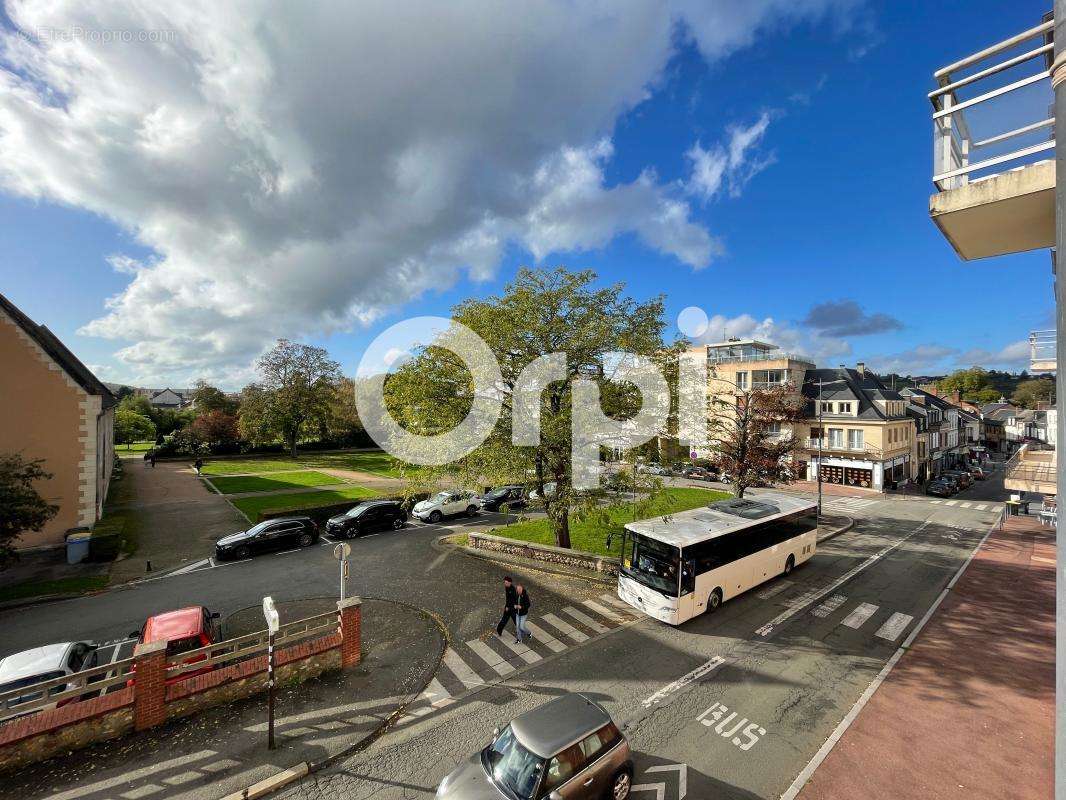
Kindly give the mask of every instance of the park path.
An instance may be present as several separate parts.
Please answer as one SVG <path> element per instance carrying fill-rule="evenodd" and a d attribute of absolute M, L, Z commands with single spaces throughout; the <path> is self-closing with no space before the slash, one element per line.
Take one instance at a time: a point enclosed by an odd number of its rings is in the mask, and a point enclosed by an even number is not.
<path fill-rule="evenodd" d="M 187 464 L 176 462 L 158 462 L 153 469 L 139 459 L 125 459 L 121 503 L 110 508 L 128 512 L 129 525 L 138 542 L 137 550 L 132 557 L 114 563 L 111 572 L 112 584 L 119 584 L 201 559 L 213 554 L 215 541 L 222 536 L 246 528 L 247 522 L 225 498 L 210 491 Z M 149 561 L 153 572 L 147 571 Z"/>

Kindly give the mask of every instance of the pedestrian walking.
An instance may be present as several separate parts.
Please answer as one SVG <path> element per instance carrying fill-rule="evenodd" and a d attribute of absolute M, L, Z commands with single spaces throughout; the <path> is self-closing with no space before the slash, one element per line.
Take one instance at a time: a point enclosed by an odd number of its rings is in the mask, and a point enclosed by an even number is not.
<path fill-rule="evenodd" d="M 529 594 L 521 583 L 516 586 L 516 615 L 515 619 L 516 629 L 516 644 L 521 643 L 524 639 L 533 637 L 526 628 L 526 622 L 531 605 Z"/>
<path fill-rule="evenodd" d="M 515 621 L 517 601 L 517 595 L 511 576 L 505 576 L 504 580 L 505 598 L 505 603 L 502 617 L 496 629 L 497 635 L 502 638 L 503 632 L 506 627 L 508 620 Z"/>
<path fill-rule="evenodd" d="M 143 456 L 143 460 L 146 466 L 148 465 L 152 457 L 152 451 L 148 449 Z"/>
<path fill-rule="evenodd" d="M 202 469 L 203 463 L 203 459 L 198 457 L 194 463 L 194 466 L 196 470 L 196 474 L 200 477 Z"/>
<path fill-rule="evenodd" d="M 156 456 L 154 450 L 149 451 L 149 460 L 150 466 L 154 469 L 156 461 Z"/>

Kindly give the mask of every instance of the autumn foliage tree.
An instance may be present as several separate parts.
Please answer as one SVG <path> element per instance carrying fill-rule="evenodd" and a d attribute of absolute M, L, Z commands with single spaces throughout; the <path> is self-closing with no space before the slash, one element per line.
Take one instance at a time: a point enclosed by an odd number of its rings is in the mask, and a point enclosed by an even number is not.
<path fill-rule="evenodd" d="M 207 444 L 214 446 L 232 444 L 237 441 L 239 434 L 237 417 L 233 414 L 220 409 L 215 409 L 199 415 L 192 424 L 192 431 L 197 438 Z"/>

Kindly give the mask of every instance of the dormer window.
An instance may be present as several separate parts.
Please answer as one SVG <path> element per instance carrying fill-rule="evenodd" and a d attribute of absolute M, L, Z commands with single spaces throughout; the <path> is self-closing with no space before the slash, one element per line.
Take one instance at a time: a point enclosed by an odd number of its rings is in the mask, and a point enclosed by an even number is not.
<path fill-rule="evenodd" d="M 833 413 L 833 403 L 830 401 L 821 401 L 821 412 L 831 414 Z"/>
<path fill-rule="evenodd" d="M 852 402 L 837 402 L 837 413 L 842 414 L 852 414 Z"/>

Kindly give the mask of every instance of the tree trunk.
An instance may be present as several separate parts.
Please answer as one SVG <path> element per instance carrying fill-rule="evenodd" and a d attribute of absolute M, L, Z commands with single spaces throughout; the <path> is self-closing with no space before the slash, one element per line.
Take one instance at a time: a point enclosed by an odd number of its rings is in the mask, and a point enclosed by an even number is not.
<path fill-rule="evenodd" d="M 295 459 L 297 458 L 297 442 L 298 436 L 295 430 L 290 436 L 290 450 L 292 458 Z"/>
<path fill-rule="evenodd" d="M 569 510 L 565 502 L 556 501 L 549 504 L 546 510 L 553 531 L 556 547 L 571 549 L 571 544 L 569 526 Z"/>

